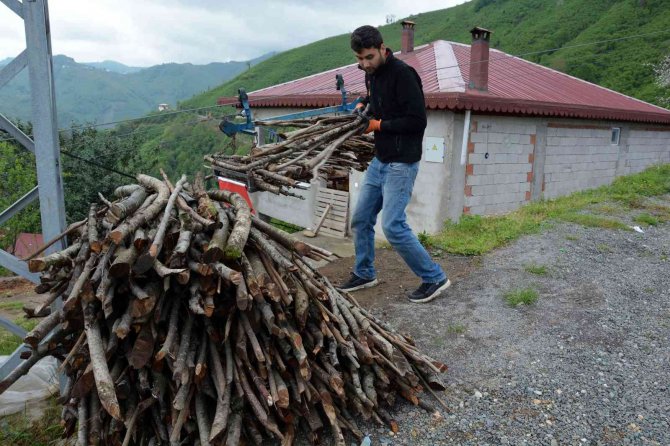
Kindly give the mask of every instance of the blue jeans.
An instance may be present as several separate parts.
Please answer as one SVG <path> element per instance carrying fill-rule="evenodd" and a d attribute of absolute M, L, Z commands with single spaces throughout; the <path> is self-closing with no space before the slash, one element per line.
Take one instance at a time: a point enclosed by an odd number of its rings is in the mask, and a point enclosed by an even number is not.
<path fill-rule="evenodd" d="M 379 212 L 382 211 L 382 227 L 386 238 L 414 273 L 421 278 L 424 283 L 436 283 L 446 279 L 446 275 L 439 265 L 434 262 L 407 223 L 405 210 L 410 200 L 419 165 L 419 163 L 382 163 L 375 157 L 370 164 L 364 178 L 358 200 L 353 214 L 352 225 L 356 255 L 354 273 L 359 277 L 369 280 L 377 277 L 374 265 L 375 252 L 374 239 L 375 232 L 374 228 Z"/>

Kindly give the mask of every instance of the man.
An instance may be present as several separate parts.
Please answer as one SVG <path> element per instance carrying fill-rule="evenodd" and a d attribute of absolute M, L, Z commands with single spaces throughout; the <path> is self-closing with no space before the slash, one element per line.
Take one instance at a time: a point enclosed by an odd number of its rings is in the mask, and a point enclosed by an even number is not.
<path fill-rule="evenodd" d="M 439 265 L 435 263 L 406 222 L 405 210 L 410 200 L 422 153 L 422 139 L 427 122 L 423 92 L 420 78 L 414 69 L 393 56 L 392 51 L 385 47 L 381 33 L 373 26 L 362 26 L 351 34 L 351 47 L 359 63 L 359 68 L 364 70 L 368 94 L 357 111 L 360 115 L 365 106 L 370 105 L 366 116 L 371 116 L 366 133 L 374 132 L 375 146 L 375 157 L 370 164 L 366 173 L 352 219 L 356 255 L 354 271 L 350 279 L 339 287 L 342 291 L 353 291 L 378 285 L 374 264 L 374 228 L 378 213 L 382 211 L 382 227 L 386 238 L 414 273 L 422 279 L 422 284 L 407 296 L 412 302 L 429 302 L 450 286 L 450 282 Z"/>

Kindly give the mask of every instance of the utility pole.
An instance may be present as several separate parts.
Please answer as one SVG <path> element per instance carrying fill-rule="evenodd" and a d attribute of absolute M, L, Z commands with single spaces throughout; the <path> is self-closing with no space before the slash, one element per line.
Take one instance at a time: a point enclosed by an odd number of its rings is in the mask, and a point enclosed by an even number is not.
<path fill-rule="evenodd" d="M 42 233 L 45 241 L 52 239 L 63 232 L 66 225 L 57 123 L 49 20 L 47 0 L 0 0 L 12 11 L 24 20 L 26 43 L 26 48 L 0 71 L 0 89 L 27 66 L 30 83 L 33 133 L 32 138 L 25 134 L 0 112 L 0 128 L 8 133 L 26 149 L 35 155 L 38 185 L 8 208 L 0 213 L 0 224 L 10 218 L 39 197 Z M 29 272 L 26 263 L 5 251 L 0 249 L 0 265 L 5 267 L 35 283 L 39 283 L 39 276 Z M 21 363 L 20 354 L 29 349 L 24 345 L 16 350 L 0 368 L 0 380 Z M 25 330 L 8 321 L 1 321 L 0 325 L 19 335 L 25 335 Z M 64 249 L 64 241 L 57 241 L 47 252 Z"/>

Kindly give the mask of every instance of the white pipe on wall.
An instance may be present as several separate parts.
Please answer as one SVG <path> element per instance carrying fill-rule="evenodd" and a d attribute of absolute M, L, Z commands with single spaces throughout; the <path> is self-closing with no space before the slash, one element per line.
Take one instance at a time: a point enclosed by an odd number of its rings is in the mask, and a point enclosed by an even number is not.
<path fill-rule="evenodd" d="M 460 163 L 462 166 L 466 164 L 467 154 L 467 147 L 469 138 L 471 117 L 471 110 L 465 110 L 465 119 L 463 133 L 462 147 L 461 154 L 461 158 Z"/>

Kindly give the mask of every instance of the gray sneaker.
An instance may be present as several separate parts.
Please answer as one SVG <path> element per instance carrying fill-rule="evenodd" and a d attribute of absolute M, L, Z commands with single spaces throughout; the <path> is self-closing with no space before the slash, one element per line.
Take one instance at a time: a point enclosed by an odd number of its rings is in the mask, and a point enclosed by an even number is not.
<path fill-rule="evenodd" d="M 348 281 L 341 285 L 337 287 L 338 290 L 348 292 L 354 291 L 375 286 L 378 284 L 378 280 L 376 278 L 370 279 L 364 279 L 352 273 Z"/>
<path fill-rule="evenodd" d="M 410 301 L 417 303 L 425 303 L 431 301 L 440 295 L 442 291 L 446 290 L 451 284 L 451 283 L 447 278 L 442 281 L 437 283 L 422 283 L 416 290 L 411 293 L 408 293 L 407 296 Z"/>

